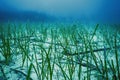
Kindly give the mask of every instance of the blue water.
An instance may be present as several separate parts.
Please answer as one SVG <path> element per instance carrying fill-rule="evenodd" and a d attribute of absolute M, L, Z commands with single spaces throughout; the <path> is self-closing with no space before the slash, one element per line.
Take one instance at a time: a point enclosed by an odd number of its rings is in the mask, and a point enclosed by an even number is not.
<path fill-rule="evenodd" d="M 25 21 L 42 22 L 54 22 L 58 21 L 65 22 L 73 22 L 78 21 L 82 23 L 82 22 L 91 23 L 89 22 L 104 23 L 120 23 L 120 1 L 118 0 L 68 0 L 70 1 L 64 0 L 46 0 L 48 1 L 42 0 L 11 0 L 13 1 L 5 0 L 0 0 L 0 22 L 13 21 L 20 21 L 27 22 Z"/>

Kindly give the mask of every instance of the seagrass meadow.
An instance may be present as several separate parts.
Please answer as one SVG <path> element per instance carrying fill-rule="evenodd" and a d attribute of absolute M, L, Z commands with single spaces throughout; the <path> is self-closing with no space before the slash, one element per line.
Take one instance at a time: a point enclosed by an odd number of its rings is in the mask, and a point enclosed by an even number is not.
<path fill-rule="evenodd" d="M 91 24 L 71 23 L 26 23 L 15 23 L 9 22 L 7 23 L 0 23 L 0 80 L 120 80 L 120 25 L 116 25 L 100 24 Z"/>

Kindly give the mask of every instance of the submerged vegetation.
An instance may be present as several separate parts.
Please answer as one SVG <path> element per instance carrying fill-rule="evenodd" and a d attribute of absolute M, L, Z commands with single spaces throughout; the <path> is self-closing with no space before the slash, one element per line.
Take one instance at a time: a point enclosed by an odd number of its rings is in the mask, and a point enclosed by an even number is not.
<path fill-rule="evenodd" d="M 5 24 L 0 24 L 0 80 L 15 80 L 19 79 L 26 80 L 120 80 L 120 31 L 119 27 L 120 25 L 102 25 L 98 24 L 94 25 L 83 25 L 78 23 L 74 24 L 49 24 L 45 23 L 41 24 L 20 24 L 9 23 Z"/>

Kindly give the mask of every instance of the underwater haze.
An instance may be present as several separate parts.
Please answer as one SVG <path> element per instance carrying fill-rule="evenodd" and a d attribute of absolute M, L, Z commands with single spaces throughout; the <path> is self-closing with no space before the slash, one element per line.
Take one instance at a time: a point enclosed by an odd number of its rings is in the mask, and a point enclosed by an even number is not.
<path fill-rule="evenodd" d="M 87 22 L 91 22 L 108 23 L 119 23 L 120 21 L 120 1 L 118 0 L 11 0 L 13 1 L 7 0 L 0 0 L 0 21 L 18 20 L 25 21 L 29 20 L 30 21 L 74 21 Z"/>

